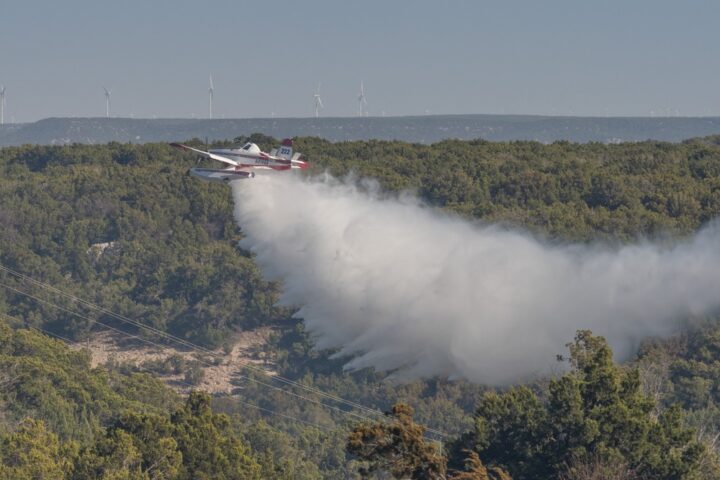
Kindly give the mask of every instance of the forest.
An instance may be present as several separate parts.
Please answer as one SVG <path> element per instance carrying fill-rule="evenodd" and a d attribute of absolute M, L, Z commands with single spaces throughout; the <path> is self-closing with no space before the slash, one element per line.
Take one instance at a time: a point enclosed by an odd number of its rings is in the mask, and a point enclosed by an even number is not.
<path fill-rule="evenodd" d="M 230 189 L 184 175 L 195 159 L 164 144 L 25 146 L 0 149 L 0 415 L 0 478 L 138 478 L 388 478 L 589 479 L 720 479 L 720 328 L 715 317 L 687 319 L 682 335 L 644 339 L 631 362 L 617 363 L 605 339 L 587 331 L 568 332 L 567 352 L 557 352 L 564 373 L 529 384 L 498 389 L 440 377 L 398 384 L 369 369 L 348 373 L 329 351 L 316 351 L 293 307 L 276 304 L 283 284 L 265 280 L 251 253 L 237 246 L 244 233 L 234 222 Z M 688 236 L 720 215 L 720 137 L 693 139 L 680 143 L 647 142 L 608 144 L 467 141 L 449 140 L 429 145 L 387 141 L 335 142 L 305 137 L 294 141 L 313 166 L 309 173 L 374 179 L 386 193 L 412 192 L 428 205 L 476 221 L 523 229 L 548 242 L 601 242 L 618 246 L 647 238 L 666 243 Z M 248 370 L 232 395 L 185 394 L 158 381 L 151 372 L 132 364 L 114 363 L 93 367 L 81 344 L 96 333 L 110 327 L 137 338 L 165 344 L 177 338 L 214 352 L 230 348 L 234 333 L 264 326 L 277 328 L 267 348 L 275 370 L 288 384 Z M 90 310 L 66 295 L 57 295 L 9 272 L 17 272 L 107 310 Z M 252 140 L 265 150 L 277 144 L 276 139 L 257 134 L 211 145 L 217 147 Z M 327 396 L 344 398 L 373 410 L 356 410 Z"/>

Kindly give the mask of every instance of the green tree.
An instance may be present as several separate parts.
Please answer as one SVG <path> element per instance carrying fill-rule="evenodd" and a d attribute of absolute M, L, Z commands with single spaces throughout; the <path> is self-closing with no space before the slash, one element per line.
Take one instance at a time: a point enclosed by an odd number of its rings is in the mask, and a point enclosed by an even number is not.
<path fill-rule="evenodd" d="M 0 478 L 19 480 L 60 480 L 69 478 L 72 472 L 74 459 L 77 454 L 77 446 L 74 442 L 62 443 L 54 433 L 47 431 L 43 422 L 26 418 L 15 432 L 0 435 Z"/>
<path fill-rule="evenodd" d="M 249 449 L 229 432 L 229 419 L 226 415 L 213 413 L 210 407 L 210 398 L 206 393 L 192 392 L 183 407 L 171 416 L 173 435 L 183 459 L 183 466 L 178 478 L 190 480 L 206 480 L 254 479 L 259 478 L 260 466 L 251 455 Z"/>
<path fill-rule="evenodd" d="M 683 425 L 681 409 L 675 407 L 665 411 L 657 418 L 653 418 L 654 402 L 642 393 L 637 370 L 618 366 L 612 362 L 612 353 L 605 340 L 586 331 L 579 331 L 573 343 L 569 344 L 571 372 L 550 382 L 547 401 L 541 402 L 535 393 L 524 387 L 516 388 L 502 394 L 487 393 L 481 400 L 476 413 L 475 447 L 480 456 L 488 461 L 505 466 L 516 479 L 530 479 L 555 478 L 570 465 L 579 465 L 591 460 L 628 465 L 629 469 L 644 478 L 667 479 L 693 478 L 699 470 L 705 448 L 694 440 L 692 430 Z"/>
<path fill-rule="evenodd" d="M 146 478 L 154 480 L 166 480 L 176 478 L 182 467 L 182 456 L 177 447 L 177 443 L 172 436 L 173 430 L 169 420 L 166 416 L 128 411 L 111 427 L 106 430 L 105 435 L 97 439 L 94 445 L 85 451 L 78 464 L 78 479 L 113 478 L 120 475 L 127 474 L 134 478 Z"/>

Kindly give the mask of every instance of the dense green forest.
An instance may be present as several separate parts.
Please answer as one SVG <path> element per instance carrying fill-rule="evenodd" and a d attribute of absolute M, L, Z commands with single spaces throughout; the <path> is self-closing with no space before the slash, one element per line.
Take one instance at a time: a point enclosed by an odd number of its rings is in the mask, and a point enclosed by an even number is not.
<path fill-rule="evenodd" d="M 280 332 L 269 345 L 276 370 L 285 378 L 391 413 L 378 425 L 374 416 L 357 425 L 359 418 L 325 407 L 322 395 L 305 393 L 315 404 L 253 382 L 242 383 L 235 395 L 210 398 L 199 393 L 183 398 L 148 374 L 126 364 L 90 368 L 88 355 L 42 335 L 32 327 L 79 342 L 102 328 L 95 320 L 155 342 L 168 340 L 40 289 L 7 273 L 0 273 L 0 311 L 4 318 L 0 332 L 0 473 L 11 478 L 343 478 L 392 472 L 400 477 L 515 478 L 713 478 L 718 475 L 717 442 L 720 427 L 720 329 L 715 319 L 692 319 L 685 335 L 669 339 L 648 339 L 630 365 L 617 366 L 602 339 L 580 331 L 569 348 L 567 375 L 498 392 L 460 381 L 433 379 L 396 386 L 369 369 L 348 375 L 326 352 L 316 352 L 292 309 L 274 304 L 283 285 L 265 281 L 249 253 L 237 247 L 243 231 L 233 221 L 229 189 L 184 175 L 195 159 L 161 144 L 105 146 L 23 147 L 0 149 L 0 263 L 116 313 L 207 348 L 229 347 L 233 332 L 273 324 Z M 296 138 L 295 146 L 313 165 L 312 172 L 375 178 L 387 192 L 412 191 L 430 205 L 473 219 L 522 227 L 550 241 L 600 241 L 623 243 L 642 238 L 674 238 L 691 233 L 720 215 L 720 136 L 676 144 L 647 142 L 614 145 L 528 142 L 445 141 L 431 146 L 381 141 L 332 143 L 316 138 Z M 417 435 L 417 425 L 445 432 L 449 436 Z M 277 141 L 257 134 L 251 139 L 268 149 Z M 602 477 L 581 476 L 590 471 L 605 471 Z"/>

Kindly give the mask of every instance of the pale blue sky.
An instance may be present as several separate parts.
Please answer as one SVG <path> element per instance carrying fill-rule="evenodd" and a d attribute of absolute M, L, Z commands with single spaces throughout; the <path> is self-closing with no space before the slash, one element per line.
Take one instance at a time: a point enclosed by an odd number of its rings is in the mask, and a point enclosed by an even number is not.
<path fill-rule="evenodd" d="M 312 116 L 313 94 L 318 81 L 322 81 L 323 116 L 355 116 L 360 79 L 364 81 L 370 115 L 401 115 L 453 113 L 506 113 L 599 115 L 720 115 L 720 2 L 692 0 L 438 1 L 192 1 L 78 1 L 3 0 L 0 6 L 0 83 L 7 85 L 6 120 L 31 121 L 52 116 L 104 116 L 105 107 L 102 84 L 112 89 L 113 115 L 145 117 L 207 117 L 208 76 L 212 72 L 215 83 L 215 117 Z"/>

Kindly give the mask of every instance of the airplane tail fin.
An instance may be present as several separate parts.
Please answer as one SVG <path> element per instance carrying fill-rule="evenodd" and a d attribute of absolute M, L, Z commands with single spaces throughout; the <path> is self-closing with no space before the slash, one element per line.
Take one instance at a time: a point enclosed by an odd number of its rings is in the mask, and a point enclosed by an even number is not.
<path fill-rule="evenodd" d="M 292 139 L 284 139 L 281 146 L 277 150 L 277 156 L 287 160 L 291 160 L 293 156 Z"/>

